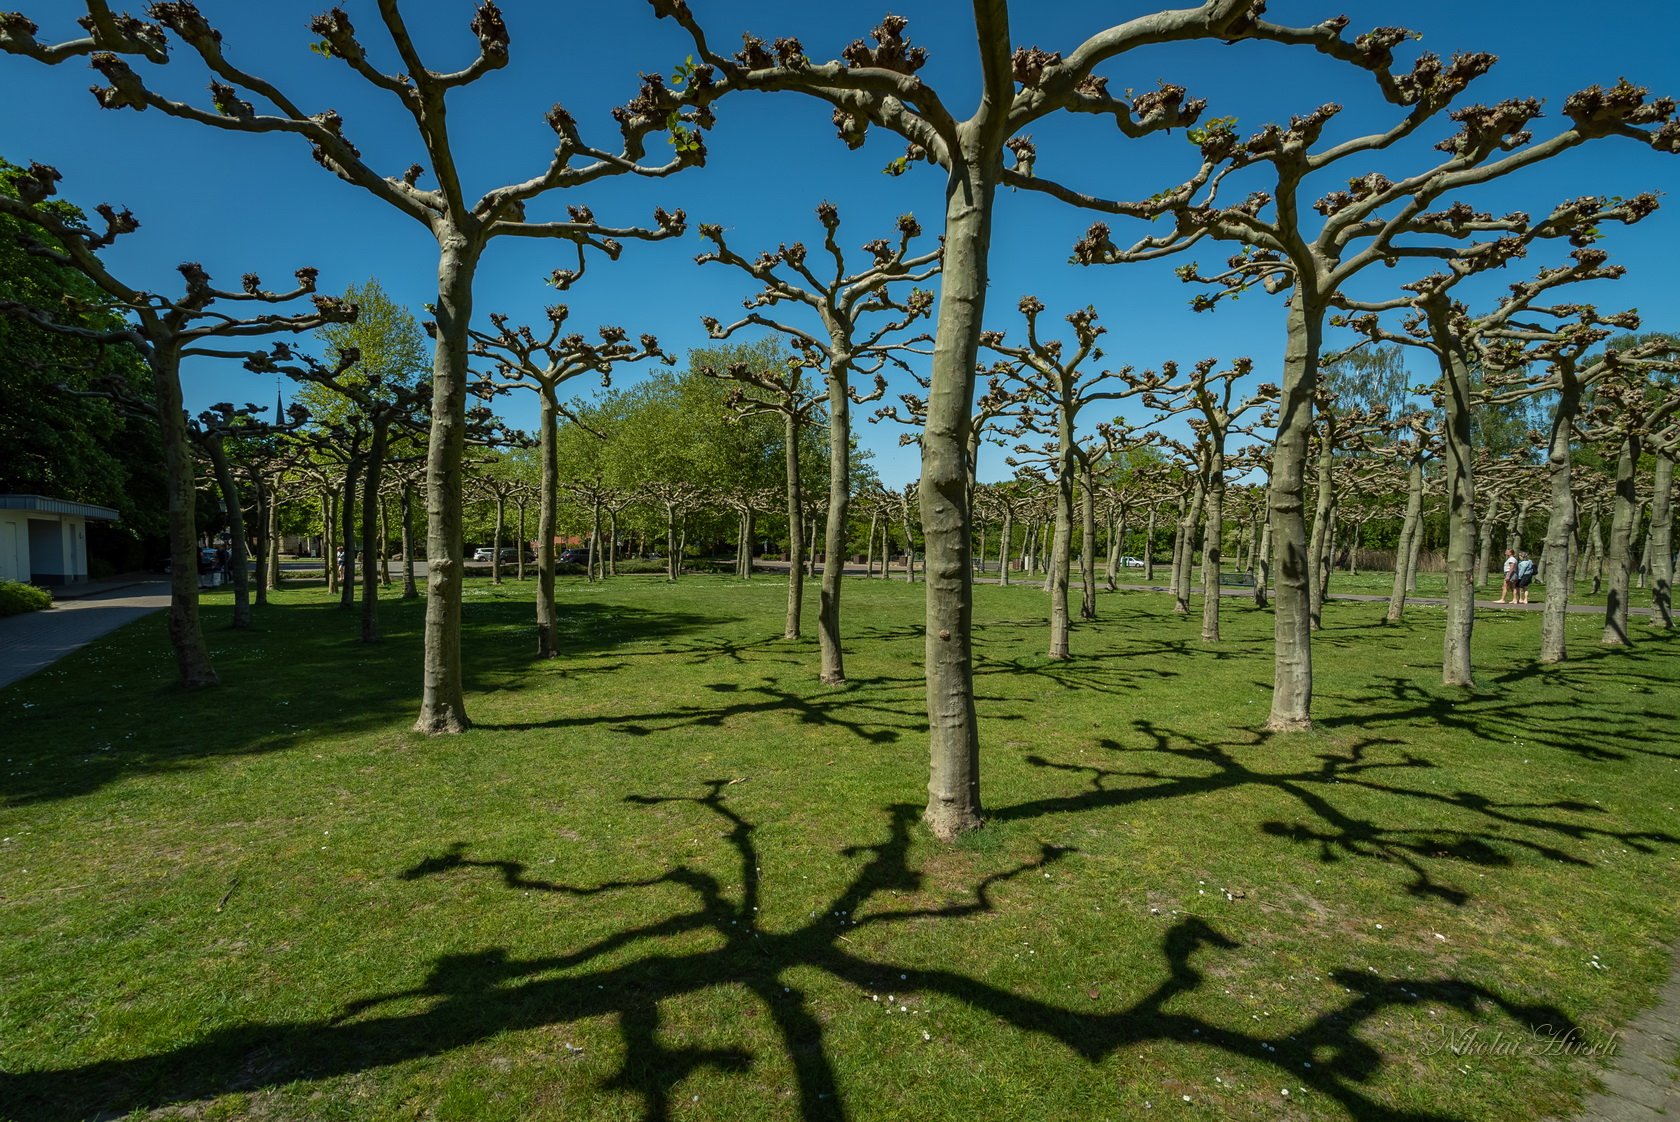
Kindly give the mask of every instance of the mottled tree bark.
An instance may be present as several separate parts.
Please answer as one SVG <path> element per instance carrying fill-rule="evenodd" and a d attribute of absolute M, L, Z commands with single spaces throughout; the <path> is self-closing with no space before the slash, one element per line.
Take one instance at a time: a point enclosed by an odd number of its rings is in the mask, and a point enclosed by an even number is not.
<path fill-rule="evenodd" d="M 1652 588 L 1652 626 L 1661 629 L 1674 628 L 1672 604 L 1673 560 L 1673 515 L 1672 496 L 1676 461 L 1673 455 L 1659 450 L 1655 457 L 1651 506 L 1651 523 L 1648 538 L 1651 554 Z"/>
<path fill-rule="evenodd" d="M 1007 587 L 1010 582 L 1011 549 L 1014 529 L 1013 522 L 1013 510 L 1006 505 L 1003 512 L 999 548 L 999 575 L 998 582 L 1001 587 Z"/>
<path fill-rule="evenodd" d="M 1636 475 L 1642 440 L 1638 433 L 1630 433 L 1623 440 L 1617 462 L 1611 528 L 1605 559 L 1607 582 L 1604 626 L 1601 643 L 1605 645 L 1621 646 L 1629 644 L 1628 611 L 1629 582 L 1631 563 L 1631 540 L 1639 508 L 1636 490 Z"/>
<path fill-rule="evenodd" d="M 850 464 L 849 368 L 843 361 L 832 361 L 827 378 L 828 386 L 830 449 L 829 493 L 819 611 L 820 680 L 826 684 L 842 685 L 846 680 L 841 643 L 841 597 L 851 495 Z"/>
<path fill-rule="evenodd" d="M 400 509 L 402 549 L 404 559 L 403 572 L 404 578 L 403 599 L 418 598 L 414 552 L 413 504 L 413 485 L 405 480 L 401 486 L 400 497 Z"/>
<path fill-rule="evenodd" d="M 1577 512 L 1573 489 L 1572 453 L 1571 448 L 1581 392 L 1579 384 L 1565 372 L 1561 378 L 1557 400 L 1554 406 L 1547 458 L 1547 468 L 1551 501 L 1545 541 L 1548 577 L 1542 617 L 1539 662 L 1550 664 L 1563 661 L 1567 656 L 1567 611 L 1573 584 L 1569 553 L 1575 535 Z"/>
<path fill-rule="evenodd" d="M 167 630 L 176 658 L 179 684 L 190 687 L 219 684 L 200 625 L 198 610 L 198 555 L 194 473 L 179 376 L 179 352 L 173 348 L 159 347 L 152 356 L 151 363 L 168 499 L 168 531 L 171 561 L 171 600 L 167 616 Z"/>
<path fill-rule="evenodd" d="M 233 586 L 234 602 L 232 627 L 237 630 L 249 629 L 252 621 L 248 569 L 248 558 L 241 495 L 222 440 L 218 435 L 203 441 L 226 512 L 230 542 L 229 576 Z"/>
<path fill-rule="evenodd" d="M 339 532 L 345 554 L 339 586 L 340 608 L 347 612 L 356 607 L 355 590 L 357 581 L 356 566 L 357 556 L 356 505 L 361 457 L 354 443 L 344 465 L 344 473 L 338 511 L 340 526 Z"/>
<path fill-rule="evenodd" d="M 540 491 L 536 500 L 536 658 L 553 658 L 559 655 L 558 623 L 554 617 L 554 537 L 559 519 L 559 405 L 550 389 L 538 386 L 538 436 L 536 440 L 536 455 L 541 473 Z"/>
<path fill-rule="evenodd" d="M 269 555 L 271 548 L 273 525 L 271 494 L 264 474 L 259 470 L 251 473 L 251 481 L 255 502 L 255 518 L 257 526 L 254 600 L 257 606 L 267 606 L 270 581 Z"/>
<path fill-rule="evenodd" d="M 1328 586 L 1331 545 L 1331 525 L 1334 500 L 1333 477 L 1334 453 L 1337 437 L 1336 416 L 1325 410 L 1322 414 L 1323 427 L 1316 460 L 1315 509 L 1309 547 L 1308 576 L 1310 629 L 1314 631 L 1322 630 L 1322 608 Z"/>
<path fill-rule="evenodd" d="M 1221 442 L 1216 442 L 1210 451 L 1203 546 L 1203 615 L 1201 637 L 1205 642 L 1220 640 L 1220 591 L 1225 485 L 1224 478 L 1225 460 Z"/>
<path fill-rule="evenodd" d="M 1388 624 L 1401 622 L 1409 589 L 1409 580 L 1416 544 L 1422 532 L 1422 511 L 1424 484 L 1423 460 L 1421 456 L 1414 456 L 1409 464 L 1407 502 L 1400 532 L 1394 553 L 1394 577 L 1385 619 Z"/>
<path fill-rule="evenodd" d="M 1271 572 L 1271 535 L 1269 520 L 1261 525 L 1259 542 L 1256 549 L 1254 569 L 1254 601 L 1257 608 L 1264 609 L 1268 606 L 1268 590 Z"/>
<path fill-rule="evenodd" d="M 1266 728 L 1280 732 L 1299 731 L 1311 728 L 1312 670 L 1308 543 L 1304 512 L 1304 484 L 1322 330 L 1322 308 L 1308 306 L 1308 298 L 1298 285 L 1289 302 L 1287 339 L 1277 428 L 1272 453 L 1272 478 L 1269 490 L 1271 535 L 1277 565 L 1274 619 L 1274 679 L 1272 705 Z"/>
<path fill-rule="evenodd" d="M 1471 379 L 1469 365 L 1461 351 L 1452 346 L 1443 357 L 1444 431 L 1444 463 L 1448 513 L 1448 542 L 1446 566 L 1446 614 L 1443 643 L 1443 685 L 1473 687 L 1472 644 L 1474 621 L 1474 568 L 1476 541 L 1475 492 L 1472 462 Z M 1439 325 L 1437 339 L 1448 339 L 1445 322 Z"/>
<path fill-rule="evenodd" d="M 1174 613 L 1188 614 L 1192 583 L 1192 571 L 1196 553 L 1195 542 L 1196 530 L 1200 526 L 1206 501 L 1206 492 L 1202 481 L 1198 478 L 1191 491 L 1178 527 L 1173 579 Z"/>
<path fill-rule="evenodd" d="M 1056 497 L 1055 520 L 1048 575 L 1050 596 L 1050 630 L 1047 657 L 1058 660 L 1069 659 L 1070 620 L 1068 599 L 1070 580 L 1070 563 L 1073 511 L 1074 461 L 1071 424 L 1063 413 L 1059 418 L 1060 440 L 1055 476 Z"/>
<path fill-rule="evenodd" d="M 1159 502 L 1150 502 L 1146 524 L 1143 561 L 1144 561 L 1144 581 L 1151 584 L 1155 581 L 1155 564 L 1154 559 L 1155 537 Z"/>
<path fill-rule="evenodd" d="M 982 114 L 961 127 L 963 142 L 947 179 L 944 271 L 938 306 L 935 350 L 924 432 L 919 497 L 926 549 L 925 654 L 930 761 L 929 798 L 923 818 L 937 838 L 950 838 L 981 824 L 979 739 L 973 687 L 972 582 L 966 501 L 968 440 L 979 335 L 983 322 L 993 201 L 1000 164 L 1001 136 L 978 135 L 997 128 Z"/>
<path fill-rule="evenodd" d="M 1486 586 L 1493 545 L 1493 541 L 1500 491 L 1496 488 L 1489 491 L 1482 518 L 1478 525 L 1478 544 L 1475 568 L 1475 586 L 1482 589 Z"/>
<path fill-rule="evenodd" d="M 428 734 L 457 733 L 470 727 L 464 699 L 461 633 L 463 566 L 462 511 L 466 374 L 469 351 L 468 327 L 472 313 L 472 280 L 482 246 L 439 221 L 436 226 L 440 248 L 430 435 L 426 457 L 427 555 L 428 568 L 421 708 L 414 728 Z"/>
<path fill-rule="evenodd" d="M 1096 540 L 1095 517 L 1095 488 L 1091 465 L 1082 459 L 1080 466 L 1081 502 L 1080 513 L 1082 533 L 1081 546 L 1081 574 L 1082 586 L 1081 619 L 1092 620 L 1096 619 L 1096 583 L 1095 562 Z"/>
<path fill-rule="evenodd" d="M 803 587 L 805 572 L 805 548 L 802 486 L 800 476 L 799 444 L 800 428 L 797 417 L 791 413 L 784 416 L 784 430 L 787 516 L 789 539 L 789 556 L 787 598 L 784 638 L 789 640 L 800 639 Z"/>
<path fill-rule="evenodd" d="M 363 484 L 362 550 L 364 566 L 361 603 L 361 642 L 376 643 L 380 638 L 378 619 L 378 575 L 386 570 L 384 541 L 376 538 L 382 524 L 382 504 L 381 489 L 389 422 L 387 418 L 376 416 L 373 422 Z"/>

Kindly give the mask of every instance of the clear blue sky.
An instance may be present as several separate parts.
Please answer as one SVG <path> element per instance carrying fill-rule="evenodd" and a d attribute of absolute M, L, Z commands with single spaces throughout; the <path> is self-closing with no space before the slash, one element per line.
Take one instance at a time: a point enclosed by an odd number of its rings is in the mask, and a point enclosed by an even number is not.
<path fill-rule="evenodd" d="M 132 208 L 144 225 L 108 255 L 129 283 L 175 291 L 177 262 L 198 259 L 225 285 L 254 270 L 277 287 L 300 264 L 319 266 L 324 292 L 373 276 L 416 311 L 435 294 L 435 246 L 426 230 L 317 167 L 298 138 L 228 134 L 157 115 L 101 111 L 86 88 L 96 76 L 78 61 L 51 68 L 0 55 L 0 157 L 57 165 L 65 196 L 88 207 L 103 200 Z M 655 205 L 686 208 L 693 223 L 718 222 L 747 254 L 790 240 L 819 241 L 812 209 L 823 198 L 840 204 L 846 246 L 889 234 L 896 214 L 911 210 L 938 232 L 942 176 L 924 165 L 895 180 L 880 173 L 903 145 L 884 132 L 856 153 L 836 140 L 825 105 L 801 96 L 744 94 L 721 102 L 707 167 L 658 182 L 610 180 L 577 194 L 552 196 L 533 217 L 561 216 L 564 202 L 586 201 L 603 222 L 644 225 Z M 586 4 L 504 0 L 513 64 L 453 98 L 450 117 L 470 192 L 529 176 L 544 166 L 553 141 L 541 113 L 557 99 L 568 106 L 592 143 L 608 148 L 617 137 L 608 111 L 634 93 L 638 70 L 669 71 L 689 51 L 684 37 L 639 0 Z M 1281 306 L 1261 296 L 1197 316 L 1168 264 L 1085 270 L 1067 265 L 1069 247 L 1094 217 L 1035 196 L 1004 194 L 999 203 L 988 317 L 992 326 L 1019 331 L 1016 300 L 1031 291 L 1048 303 L 1047 322 L 1089 302 L 1103 315 L 1111 365 L 1253 355 L 1259 378 L 1274 379 L 1282 346 Z M 1472 89 L 1477 101 L 1533 94 L 1554 111 L 1575 88 L 1625 76 L 1662 94 L 1680 94 L 1680 4 L 1647 1 L 1600 10 L 1554 0 L 1326 4 L 1273 0 L 1267 18 L 1307 24 L 1346 9 L 1353 31 L 1396 22 L 1423 32 L 1423 49 L 1496 52 L 1501 63 Z M 1538 171 L 1468 197 L 1481 209 L 1536 211 L 1572 195 L 1665 192 L 1664 211 L 1603 243 L 1630 274 L 1590 295 L 1604 308 L 1641 307 L 1649 329 L 1680 327 L 1680 286 L 1672 264 L 1680 245 L 1680 160 L 1614 139 L 1589 146 Z M 1302 49 L 1197 44 L 1139 51 L 1107 69 L 1114 90 L 1178 81 L 1209 101 L 1208 115 L 1238 116 L 1241 131 L 1335 100 L 1346 105 L 1337 136 L 1383 127 L 1395 117 L 1357 76 Z M 308 109 L 337 108 L 350 137 L 379 169 L 393 175 L 421 156 L 409 117 L 388 97 L 365 87 L 341 63 L 309 53 L 308 19 L 323 3 L 200 0 L 238 64 L 273 79 Z M 730 319 L 752 287 L 723 267 L 691 264 L 702 243 L 693 231 L 679 242 L 629 246 L 619 263 L 595 262 L 587 279 L 565 298 L 580 329 L 606 322 L 655 333 L 677 354 L 704 343 L 701 314 Z M 1187 175 L 1195 152 L 1179 134 L 1130 143 L 1094 120 L 1055 121 L 1035 130 L 1042 172 L 1098 193 L 1146 195 Z M 871 5 L 689 0 L 719 46 L 733 47 L 740 31 L 800 37 L 813 57 L 832 57 L 875 24 L 884 9 Z M 909 0 L 893 5 L 933 56 L 925 72 L 955 109 L 972 106 L 979 80 L 967 6 L 956 0 Z M 479 270 L 477 310 L 533 320 L 557 297 L 542 278 L 567 260 L 557 244 L 502 238 Z M 1102 26 L 1153 9 L 1154 4 L 1064 2 L 1014 5 L 1014 41 L 1065 51 Z M 455 68 L 474 56 L 469 0 L 426 0 L 405 5 L 422 51 L 436 68 Z M 274 384 L 224 363 L 188 371 L 188 403 L 274 399 Z M 889 484 L 913 479 L 919 467 L 891 424 L 861 433 Z M 204 75 L 180 50 L 159 87 L 204 104 Z M 72 33 L 70 0 L 14 0 L 52 36 Z M 377 60 L 391 56 L 370 0 L 345 4 Z M 511 422 L 528 427 L 535 414 L 530 400 L 511 398 L 501 406 Z M 1481 289 L 1489 297 L 1542 261 L 1538 257 Z M 1366 277 L 1367 296 L 1405 278 L 1386 271 Z M 983 477 L 1002 473 L 1001 453 L 987 455 Z M 1405 170 L 1404 156 L 1378 170 Z"/>

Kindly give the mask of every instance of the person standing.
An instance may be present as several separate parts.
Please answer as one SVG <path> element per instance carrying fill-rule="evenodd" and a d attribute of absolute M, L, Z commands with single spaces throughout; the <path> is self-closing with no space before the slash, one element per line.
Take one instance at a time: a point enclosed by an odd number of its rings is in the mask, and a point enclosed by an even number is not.
<path fill-rule="evenodd" d="M 1514 550 L 1507 547 L 1503 564 L 1503 571 L 1501 596 L 1497 603 L 1503 604 L 1509 602 L 1516 603 L 1515 588 L 1516 571 L 1518 564 L 1518 559 Z"/>
<path fill-rule="evenodd" d="M 1537 569 L 1536 562 L 1525 551 L 1518 556 L 1516 567 L 1513 574 L 1515 603 L 1525 604 L 1529 603 L 1529 588 L 1534 578 Z"/>

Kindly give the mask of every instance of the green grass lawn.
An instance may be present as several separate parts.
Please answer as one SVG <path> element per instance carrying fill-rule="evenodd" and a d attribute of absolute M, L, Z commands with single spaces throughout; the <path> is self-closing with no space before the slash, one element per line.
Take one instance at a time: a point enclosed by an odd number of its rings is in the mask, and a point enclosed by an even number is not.
<path fill-rule="evenodd" d="M 1393 571 L 1362 570 L 1355 575 L 1340 569 L 1331 574 L 1330 595 L 1374 595 L 1386 598 L 1392 593 Z M 1606 594 L 1603 583 L 1595 593 L 1592 580 L 1573 582 L 1569 603 L 1605 607 Z M 1408 595 L 1423 598 L 1445 598 L 1445 574 L 1437 572 L 1419 572 L 1417 591 Z M 1502 580 L 1495 574 L 1476 590 L 1477 602 L 1486 602 L 1499 600 Z M 1641 589 L 1636 578 L 1630 582 L 1630 604 L 1635 608 L 1650 608 L 1652 591 L 1648 584 Z M 1117 585 L 1144 585 L 1141 570 L 1127 570 L 1117 575 Z M 1546 586 L 1537 579 L 1530 587 L 1530 602 L 1537 605 L 1545 601 Z M 1170 582 L 1170 568 L 1162 564 L 1157 566 L 1155 586 L 1164 586 Z M 1199 569 L 1193 572 L 1193 588 L 1199 592 Z M 1237 574 L 1227 566 L 1225 579 L 1232 582 Z M 1028 583 L 1016 575 L 1012 580 Z"/>
<path fill-rule="evenodd" d="M 207 594 L 206 626 L 224 686 L 195 695 L 176 691 L 160 614 L 0 693 L 0 1116 L 11 1118 L 548 1119 L 1531 1119 L 1569 1112 L 1602 1060 L 1537 1046 L 1536 1030 L 1602 1046 L 1655 993 L 1680 923 L 1674 888 L 1680 848 L 1680 643 L 1643 633 L 1632 650 L 1601 650 L 1596 616 L 1571 620 L 1574 662 L 1537 668 L 1538 614 L 1489 612 L 1478 620 L 1476 692 L 1438 686 L 1440 608 L 1412 607 L 1403 626 L 1381 627 L 1382 604 L 1334 603 L 1317 643 L 1317 732 L 1268 738 L 1271 615 L 1228 600 L 1225 642 L 1208 646 L 1160 593 L 1105 594 L 1099 622 L 1075 626 L 1072 663 L 1045 661 L 1044 594 L 1032 587 L 976 589 L 987 828 L 951 848 L 933 842 L 918 823 L 926 779 L 919 584 L 848 582 L 849 690 L 817 684 L 815 641 L 781 641 L 782 581 L 624 577 L 604 585 L 562 584 L 563 658 L 535 663 L 527 584 L 467 586 L 470 733 L 429 741 L 408 731 L 418 706 L 420 602 L 384 604 L 384 644 L 355 643 L 356 622 L 314 589 L 283 592 L 248 634 L 229 631 L 226 593 Z"/>

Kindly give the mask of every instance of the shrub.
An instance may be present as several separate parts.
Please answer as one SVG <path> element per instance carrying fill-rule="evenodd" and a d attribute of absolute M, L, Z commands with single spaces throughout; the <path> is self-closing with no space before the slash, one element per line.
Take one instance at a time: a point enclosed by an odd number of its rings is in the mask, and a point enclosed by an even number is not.
<path fill-rule="evenodd" d="M 52 596 L 47 590 L 28 584 L 11 581 L 0 581 L 0 618 L 48 608 L 52 605 Z"/>

